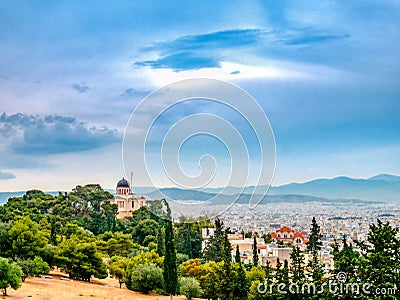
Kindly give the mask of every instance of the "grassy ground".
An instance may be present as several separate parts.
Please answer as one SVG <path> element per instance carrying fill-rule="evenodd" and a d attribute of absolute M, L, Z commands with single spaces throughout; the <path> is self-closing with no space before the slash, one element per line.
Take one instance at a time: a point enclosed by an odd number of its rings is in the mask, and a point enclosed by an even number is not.
<path fill-rule="evenodd" d="M 1 296 L 1 299 L 32 299 L 36 300 L 61 299 L 73 300 L 92 299 L 106 299 L 123 300 L 127 299 L 148 300 L 153 300 L 157 299 L 161 300 L 165 300 L 169 299 L 169 296 L 150 295 L 144 295 L 129 290 L 124 287 L 120 290 L 117 280 L 108 278 L 102 280 L 94 279 L 91 283 L 74 280 L 69 281 L 61 280 L 62 277 L 67 277 L 63 274 L 54 272 L 50 274 L 53 278 L 37 278 L 29 277 L 26 280 L 18 290 L 13 290 L 9 288 L 7 291 L 8 296 Z M 181 300 L 186 299 L 183 297 L 174 297 L 174 299 Z"/>

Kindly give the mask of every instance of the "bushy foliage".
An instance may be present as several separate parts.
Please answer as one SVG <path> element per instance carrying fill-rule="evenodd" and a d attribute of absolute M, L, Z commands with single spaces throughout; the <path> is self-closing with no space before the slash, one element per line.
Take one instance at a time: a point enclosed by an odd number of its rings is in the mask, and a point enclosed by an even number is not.
<path fill-rule="evenodd" d="M 163 273 L 161 268 L 152 263 L 133 265 L 135 264 L 129 263 L 127 267 L 125 274 L 124 281 L 128 289 L 139 292 L 146 293 L 146 294 L 153 290 L 162 288 L 163 284 Z"/>
<path fill-rule="evenodd" d="M 124 257 L 118 256 L 114 256 L 108 261 L 109 273 L 118 279 L 120 288 L 121 288 L 123 283 L 124 283 L 124 279 L 126 270 L 129 263 L 129 259 Z"/>
<path fill-rule="evenodd" d="M 58 266 L 63 268 L 66 270 L 70 277 L 79 279 L 89 281 L 92 276 L 94 276 L 101 279 L 107 277 L 107 270 L 106 266 L 102 260 L 100 253 L 97 250 L 96 244 L 93 242 L 81 242 L 75 238 L 71 238 L 64 241 L 59 245 L 59 249 L 56 255 L 56 261 Z"/>
<path fill-rule="evenodd" d="M 12 226 L 8 232 L 9 238 L 12 244 L 12 252 L 13 256 L 18 258 L 25 259 L 32 258 L 38 255 L 41 250 L 48 242 L 43 232 L 39 230 L 38 224 L 33 221 L 28 217 L 24 217 L 14 221 Z"/>
<path fill-rule="evenodd" d="M 200 284 L 195 278 L 191 277 L 182 277 L 180 280 L 180 293 L 185 296 L 188 300 L 192 299 L 194 297 L 198 297 L 202 294 L 202 290 L 200 286 Z"/>
<path fill-rule="evenodd" d="M 23 273 L 23 277 L 22 280 L 25 281 L 25 279 L 29 276 L 37 276 L 42 274 L 46 274 L 48 273 L 50 269 L 49 265 L 45 262 L 44 262 L 42 258 L 38 256 L 37 256 L 32 260 L 33 259 L 21 260 L 16 263 L 20 266 L 20 267 Z"/>
<path fill-rule="evenodd" d="M 3 292 L 3 295 L 7 295 L 7 288 L 10 287 L 14 289 L 15 290 L 19 288 L 21 284 L 23 273 L 21 269 L 16 263 L 11 260 L 6 258 L 0 257 L 0 288 Z"/>

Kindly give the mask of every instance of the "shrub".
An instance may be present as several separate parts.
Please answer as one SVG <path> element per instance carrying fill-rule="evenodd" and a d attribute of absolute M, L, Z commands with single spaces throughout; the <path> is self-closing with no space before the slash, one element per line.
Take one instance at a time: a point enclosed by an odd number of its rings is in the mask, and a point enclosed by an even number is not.
<path fill-rule="evenodd" d="M 193 298 L 193 297 L 197 297 L 201 295 L 202 291 L 200 284 L 195 278 L 191 277 L 182 277 L 180 281 L 180 290 L 181 294 L 185 296 L 189 300 Z"/>
<path fill-rule="evenodd" d="M 162 288 L 163 284 L 163 276 L 162 269 L 154 264 L 139 264 L 135 266 L 134 264 L 130 263 L 127 268 L 125 274 L 125 279 L 124 281 L 127 288 L 131 290 L 143 293 L 148 293 L 153 290 L 158 288 Z"/>
<path fill-rule="evenodd" d="M 19 261 L 18 264 L 22 270 L 24 275 L 23 276 L 22 281 L 26 281 L 24 280 L 29 276 L 37 276 L 43 274 L 48 274 L 48 273 L 50 269 L 49 265 L 45 262 L 44 262 L 42 258 L 38 256 L 36 256 L 33 260 L 29 259 L 27 260 Z"/>
<path fill-rule="evenodd" d="M 10 285 L 15 290 L 19 288 L 21 284 L 23 273 L 20 267 L 15 263 L 11 260 L 4 258 L 0 257 L 0 288 L 3 292 L 3 295 L 7 295 L 7 289 Z"/>

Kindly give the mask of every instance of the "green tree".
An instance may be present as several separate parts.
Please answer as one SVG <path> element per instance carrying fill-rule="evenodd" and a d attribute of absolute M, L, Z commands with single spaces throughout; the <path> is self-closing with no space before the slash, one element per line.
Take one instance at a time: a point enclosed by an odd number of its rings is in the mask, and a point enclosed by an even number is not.
<path fill-rule="evenodd" d="M 28 217 L 23 217 L 23 218 L 16 220 L 13 224 L 8 233 L 10 240 L 12 243 L 12 253 L 15 258 L 25 259 L 32 258 L 38 255 L 43 247 L 47 244 L 47 240 L 43 232 L 39 231 L 38 224 L 34 222 Z"/>
<path fill-rule="evenodd" d="M 23 273 L 20 267 L 14 262 L 10 259 L 0 257 L 0 288 L 3 292 L 3 295 L 7 296 L 7 289 L 9 286 L 13 289 L 15 290 L 19 288 L 21 284 Z"/>
<path fill-rule="evenodd" d="M 113 198 L 111 193 L 103 190 L 99 184 L 88 184 L 84 186 L 77 185 L 69 194 L 69 198 L 71 199 L 72 205 L 75 209 L 75 216 L 80 215 L 86 215 L 92 210 L 100 213 L 100 208 L 103 201 L 109 199 Z"/>
<path fill-rule="evenodd" d="M 199 280 L 201 287 L 203 291 L 203 298 L 217 300 L 220 293 L 220 286 L 218 283 L 221 278 L 220 276 L 221 272 L 220 269 L 223 262 L 217 263 L 213 261 L 209 261 L 202 265 L 201 264 L 201 269 L 199 273 Z"/>
<path fill-rule="evenodd" d="M 253 237 L 253 264 L 254 266 L 258 266 L 259 262 L 258 252 L 257 245 L 257 238 L 255 234 Z"/>
<path fill-rule="evenodd" d="M 135 256 L 130 259 L 130 264 L 133 266 L 141 264 L 154 264 L 162 269 L 164 265 L 164 257 L 160 257 L 155 251 L 151 251 L 149 252 L 143 252 Z"/>
<path fill-rule="evenodd" d="M 307 249 L 312 255 L 312 259 L 310 260 L 308 265 L 312 272 L 311 276 L 312 280 L 315 285 L 316 289 L 319 290 L 322 284 L 321 280 L 322 281 L 324 274 L 323 266 L 319 260 L 318 255 L 319 250 L 321 249 L 322 243 L 320 239 L 321 238 L 320 227 L 317 223 L 313 216 L 311 227 L 309 240 L 307 244 Z"/>
<path fill-rule="evenodd" d="M 239 248 L 239 245 L 236 246 L 235 258 L 235 262 L 241 264 L 241 260 Z"/>
<path fill-rule="evenodd" d="M 165 248 L 164 271 L 164 280 L 165 290 L 171 297 L 176 294 L 177 290 L 178 280 L 177 268 L 176 259 L 176 252 L 175 247 L 173 227 L 171 215 L 171 211 L 167 201 L 163 200 L 167 210 L 167 218 L 164 223 L 165 229 Z"/>
<path fill-rule="evenodd" d="M 348 278 L 355 277 L 358 268 L 359 260 L 359 252 L 353 250 L 353 246 L 347 243 L 345 236 L 343 234 L 342 243 L 342 247 L 339 251 L 339 245 L 337 241 L 333 244 L 333 249 L 332 253 L 334 261 L 334 268 L 333 273 L 336 274 L 340 272 L 345 272 Z"/>
<path fill-rule="evenodd" d="M 295 246 L 290 254 L 291 260 L 290 270 L 292 274 L 292 281 L 295 283 L 301 284 L 305 281 L 304 264 L 304 254 L 303 254 L 298 246 Z"/>
<path fill-rule="evenodd" d="M 186 261 L 190 260 L 189 259 L 189 256 L 186 254 L 181 253 L 177 253 L 176 256 L 176 261 L 178 266 L 185 262 Z"/>
<path fill-rule="evenodd" d="M 182 277 L 180 280 L 180 293 L 185 296 L 188 300 L 190 300 L 194 297 L 198 297 L 202 294 L 202 290 L 200 286 L 200 284 L 195 278 L 191 277 Z"/>
<path fill-rule="evenodd" d="M 246 272 L 244 266 L 240 263 L 236 263 L 234 264 L 233 265 L 233 281 L 232 279 L 233 285 L 232 298 L 235 299 L 242 300 L 247 299 L 247 295 L 249 291 L 249 286 L 248 281 L 246 277 Z"/>
<path fill-rule="evenodd" d="M 184 220 L 184 223 L 179 224 L 176 233 L 175 237 L 176 245 L 177 252 L 187 254 L 191 258 L 198 258 L 201 256 L 202 244 L 202 238 L 200 228 L 197 223 L 189 223 Z"/>
<path fill-rule="evenodd" d="M 165 235 L 164 228 L 160 226 L 159 226 L 157 234 L 157 254 L 160 256 L 164 256 L 165 254 Z"/>
<path fill-rule="evenodd" d="M 92 276 L 94 276 L 101 279 L 107 277 L 107 270 L 106 266 L 103 262 L 100 253 L 98 252 L 96 244 L 93 242 L 80 242 L 75 238 L 71 238 L 60 243 L 58 252 L 56 255 L 56 260 L 57 266 L 64 268 L 70 277 L 80 279 L 88 282 Z"/>
<path fill-rule="evenodd" d="M 141 264 L 134 266 L 132 264 L 128 264 L 125 274 L 125 278 L 124 281 L 127 288 L 131 290 L 136 291 L 143 293 L 148 293 L 153 290 L 158 288 L 162 288 L 163 282 L 163 276 L 161 268 L 153 264 Z"/>
<path fill-rule="evenodd" d="M 49 266 L 41 257 L 37 256 L 32 260 L 33 259 L 21 260 L 16 263 L 20 266 L 20 267 L 23 273 L 22 281 L 26 281 L 24 280 L 29 276 L 37 276 L 43 274 L 48 274 L 50 268 Z"/>
<path fill-rule="evenodd" d="M 12 242 L 9 235 L 9 231 L 12 226 L 12 221 L 7 221 L 9 222 L 0 222 L 0 257 L 11 257 L 12 255 Z"/>
<path fill-rule="evenodd" d="M 157 236 L 158 228 L 159 226 L 157 222 L 151 219 L 147 219 L 139 221 L 137 225 L 133 227 L 131 232 L 132 236 L 135 241 L 136 242 L 141 245 L 146 246 L 144 242 L 147 236 L 151 236 L 155 237 Z M 151 241 L 146 241 L 149 242 Z"/>
<path fill-rule="evenodd" d="M 228 233 L 229 229 L 225 229 L 223 233 L 222 256 L 222 263 L 221 268 L 218 269 L 219 279 L 219 299 L 231 299 L 233 290 L 233 282 L 235 279 L 235 275 L 232 269 L 232 253 L 231 255 L 232 248 L 230 243 L 228 239 Z"/>
<path fill-rule="evenodd" d="M 127 256 L 131 251 L 134 245 L 133 246 L 132 236 L 129 234 L 125 234 L 121 232 L 115 232 L 110 239 L 107 240 L 106 245 L 106 251 L 109 256 Z"/>
<path fill-rule="evenodd" d="M 319 250 L 321 249 L 322 243 L 320 239 L 321 239 L 320 227 L 317 223 L 315 217 L 313 217 L 311 227 L 309 240 L 307 243 L 307 249 L 311 254 L 318 253 Z"/>
<path fill-rule="evenodd" d="M 223 255 L 222 255 L 225 236 L 224 229 L 224 225 L 222 220 L 218 219 L 216 219 L 214 224 L 215 228 L 214 232 L 210 237 L 204 250 L 203 255 L 204 260 L 208 261 L 212 261 L 219 262 L 223 260 Z"/>
<path fill-rule="evenodd" d="M 272 238 L 270 234 L 269 233 L 267 234 L 263 234 L 262 237 L 263 238 L 265 243 L 268 244 L 272 243 Z"/>
<path fill-rule="evenodd" d="M 396 237 L 400 228 L 392 228 L 389 222 L 383 223 L 379 218 L 376 225 L 375 223 L 370 224 L 369 231 L 367 238 L 369 245 L 363 243 L 361 246 L 363 251 L 363 255 L 359 265 L 360 271 L 360 278 L 362 282 L 371 284 L 371 294 L 367 296 L 380 299 L 381 295 L 377 294 L 378 290 L 393 288 L 397 285 L 397 295 L 392 297 L 387 294 L 385 299 L 399 299 L 395 297 L 400 295 L 399 289 L 400 283 L 400 276 L 399 272 L 400 268 L 400 242 Z"/>
<path fill-rule="evenodd" d="M 125 257 L 119 256 L 113 256 L 108 262 L 109 267 L 109 271 L 111 275 L 118 279 L 120 288 L 122 288 L 122 284 L 124 283 L 125 274 L 129 261 L 129 259 Z"/>

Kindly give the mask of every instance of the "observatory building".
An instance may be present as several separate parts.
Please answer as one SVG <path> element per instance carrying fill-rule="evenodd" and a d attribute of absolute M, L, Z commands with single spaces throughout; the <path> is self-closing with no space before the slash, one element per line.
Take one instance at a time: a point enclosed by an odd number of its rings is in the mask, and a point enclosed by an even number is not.
<path fill-rule="evenodd" d="M 140 207 L 147 206 L 147 198 L 144 196 L 138 196 L 135 194 L 133 194 L 129 183 L 125 178 L 118 181 L 116 188 L 116 193 L 113 198 L 107 201 L 111 204 L 117 204 L 118 208 L 118 213 L 117 218 L 120 219 L 132 216 L 132 212 L 140 208 Z"/>

